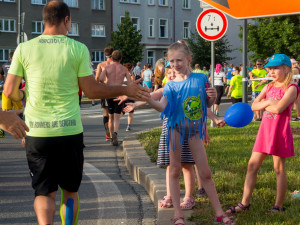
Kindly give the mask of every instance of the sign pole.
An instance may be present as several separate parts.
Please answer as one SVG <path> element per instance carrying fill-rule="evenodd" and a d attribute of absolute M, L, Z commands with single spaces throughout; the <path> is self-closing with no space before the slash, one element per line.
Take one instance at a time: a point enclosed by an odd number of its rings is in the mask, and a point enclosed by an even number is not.
<path fill-rule="evenodd" d="M 211 41 L 211 66 L 210 71 L 211 69 L 210 73 L 212 74 L 210 74 L 212 87 L 214 87 L 214 76 L 215 60 L 215 41 Z M 212 119 L 211 121 L 211 127 L 215 127 L 216 125 L 213 121 Z M 213 114 L 214 112 L 214 105 L 213 103 L 212 108 Z"/>
<path fill-rule="evenodd" d="M 243 72 L 242 76 L 243 86 L 243 96 L 242 101 L 245 103 L 249 102 L 248 101 L 248 93 L 247 86 L 248 88 L 247 70 L 247 50 L 248 52 L 247 45 L 247 32 L 248 34 L 247 27 L 247 19 L 244 20 L 243 29 Z"/>
<path fill-rule="evenodd" d="M 22 29 L 21 25 L 22 27 L 22 23 L 21 19 L 22 21 L 21 12 L 21 0 L 18 0 L 18 31 L 19 43 L 22 43 Z"/>

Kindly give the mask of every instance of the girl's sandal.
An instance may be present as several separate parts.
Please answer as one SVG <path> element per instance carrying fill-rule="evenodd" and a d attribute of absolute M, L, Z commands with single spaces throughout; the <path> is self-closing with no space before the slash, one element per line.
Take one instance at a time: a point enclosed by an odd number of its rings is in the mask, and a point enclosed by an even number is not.
<path fill-rule="evenodd" d="M 190 197 L 186 197 L 182 200 L 184 201 L 180 204 L 180 208 L 183 210 L 190 210 L 195 206 L 195 202 L 194 198 Z"/>
<path fill-rule="evenodd" d="M 163 200 L 160 201 L 160 207 L 163 208 L 169 208 L 173 206 L 171 196 L 164 196 Z"/>
<path fill-rule="evenodd" d="M 246 210 L 249 210 L 250 208 L 250 203 L 248 206 L 244 206 L 242 203 L 238 203 L 238 204 L 237 206 L 233 206 L 228 209 L 225 213 L 228 214 L 233 214 L 240 213 Z M 236 210 L 236 207 L 240 208 L 240 210 Z"/>
<path fill-rule="evenodd" d="M 284 212 L 285 210 L 285 208 L 283 207 L 276 206 L 272 206 L 271 210 L 268 210 L 266 213 L 266 215 L 280 213 L 280 212 Z"/>
<path fill-rule="evenodd" d="M 218 217 L 217 216 L 214 224 L 222 224 L 231 225 L 235 224 L 235 220 L 234 222 L 233 217 L 230 217 L 226 215 L 221 215 L 223 216 Z"/>
<path fill-rule="evenodd" d="M 184 217 L 179 217 L 175 218 L 172 218 L 170 219 L 173 224 L 176 225 L 185 225 L 184 220 Z M 175 223 L 179 220 L 182 220 L 184 222 L 181 222 Z"/>

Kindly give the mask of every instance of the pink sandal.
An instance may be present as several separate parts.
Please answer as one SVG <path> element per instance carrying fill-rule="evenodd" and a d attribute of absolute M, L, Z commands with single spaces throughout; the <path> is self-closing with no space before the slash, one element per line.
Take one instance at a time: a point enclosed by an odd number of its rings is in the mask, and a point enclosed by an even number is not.
<path fill-rule="evenodd" d="M 169 208 L 173 206 L 172 201 L 172 200 L 171 196 L 164 196 L 163 200 L 160 201 L 160 207 L 163 208 Z"/>
<path fill-rule="evenodd" d="M 185 225 L 184 220 L 184 217 L 179 217 L 175 218 L 172 218 L 170 219 L 173 224 L 176 225 Z M 180 219 L 184 221 L 183 222 L 179 223 L 181 222 L 177 223 L 175 223 L 179 220 L 180 220 Z"/>
<path fill-rule="evenodd" d="M 235 224 L 235 222 L 232 217 L 230 217 L 226 215 L 221 215 L 223 216 L 216 217 L 215 223 L 213 224 L 222 224 L 231 225 Z"/>
<path fill-rule="evenodd" d="M 195 202 L 194 198 L 190 197 L 186 197 L 182 200 L 184 201 L 180 204 L 180 208 L 183 210 L 190 210 L 195 206 Z"/>

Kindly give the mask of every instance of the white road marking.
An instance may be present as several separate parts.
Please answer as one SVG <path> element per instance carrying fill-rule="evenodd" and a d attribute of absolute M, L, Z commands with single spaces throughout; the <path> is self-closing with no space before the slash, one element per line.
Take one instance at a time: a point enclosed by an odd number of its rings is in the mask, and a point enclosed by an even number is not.
<path fill-rule="evenodd" d="M 95 167 L 89 163 L 85 162 L 84 165 L 84 173 L 91 181 L 95 188 L 97 195 L 97 200 L 99 204 L 99 218 L 105 218 L 105 221 L 107 221 L 107 216 L 108 216 L 105 212 L 107 213 L 107 209 L 113 209 L 114 219 L 109 219 L 109 224 L 121 224 L 122 222 L 127 225 L 127 217 L 123 197 L 120 192 L 118 188 L 114 182 L 100 170 Z M 98 220 L 97 224 L 102 225 L 104 221 Z"/>

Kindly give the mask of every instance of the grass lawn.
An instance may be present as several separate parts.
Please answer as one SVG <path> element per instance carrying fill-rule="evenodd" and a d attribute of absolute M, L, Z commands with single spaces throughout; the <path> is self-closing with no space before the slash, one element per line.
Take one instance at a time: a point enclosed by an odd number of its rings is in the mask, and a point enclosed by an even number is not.
<path fill-rule="evenodd" d="M 243 187 L 247 169 L 247 164 L 250 157 L 260 123 L 261 122 L 253 122 L 243 128 L 234 128 L 227 126 L 220 128 L 209 128 L 210 144 L 206 147 L 209 164 L 221 203 L 224 210 L 231 206 L 240 202 L 242 197 Z M 300 224 L 300 200 L 291 198 L 289 192 L 300 189 L 300 122 L 291 123 L 293 132 L 295 152 L 295 156 L 286 160 L 286 171 L 288 179 L 288 190 L 284 205 L 286 212 L 278 214 L 268 215 L 264 213 L 271 208 L 275 203 L 276 189 L 276 177 L 273 168 L 273 161 L 270 155 L 264 161 L 259 171 L 257 181 L 256 187 L 253 193 L 250 210 L 237 215 L 237 224 L 278 225 L 293 225 Z M 196 205 L 193 216 L 190 219 L 198 224 L 211 224 L 214 219 L 214 213 L 208 198 L 196 198 Z M 150 156 L 153 162 L 156 160 L 159 140 L 161 129 L 155 129 L 152 131 L 140 134 L 139 139 Z M 183 180 L 180 185 L 183 187 Z"/>

